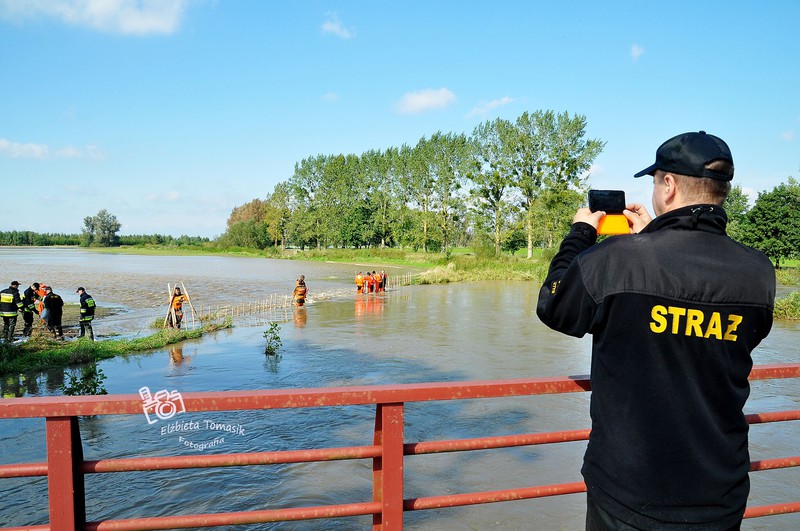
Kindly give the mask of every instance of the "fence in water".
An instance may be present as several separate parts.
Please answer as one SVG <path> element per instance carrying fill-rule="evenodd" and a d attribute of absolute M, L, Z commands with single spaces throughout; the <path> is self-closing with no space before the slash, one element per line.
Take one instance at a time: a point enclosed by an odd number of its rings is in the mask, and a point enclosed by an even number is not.
<path fill-rule="evenodd" d="M 230 317 L 236 319 L 252 317 L 257 325 L 267 321 L 286 322 L 292 320 L 294 304 L 290 295 L 271 294 L 269 297 L 230 305 L 202 305 L 197 309 L 197 319 L 201 322 L 209 320 L 217 321 Z M 386 290 L 390 292 L 412 283 L 412 273 L 388 277 Z M 359 297 L 382 296 L 376 293 L 369 293 L 355 294 L 355 284 L 352 288 L 353 296 Z M 310 292 L 309 301 L 321 296 Z M 321 297 L 325 297 L 330 296 L 322 293 Z M 342 294 L 349 293 L 342 290 Z"/>
<path fill-rule="evenodd" d="M 427 454 L 498 449 L 547 444 L 558 444 L 588 440 L 589 429 L 448 440 L 405 442 L 405 404 L 467 399 L 487 400 L 494 398 L 581 392 L 591 391 L 588 376 L 328 388 L 184 393 L 181 400 L 186 412 L 253 410 L 269 416 L 272 409 L 331 408 L 346 415 L 345 406 L 375 405 L 375 419 L 371 445 L 249 453 L 147 457 L 135 456 L 85 461 L 78 416 L 143 415 L 143 398 L 136 395 L 13 398 L 0 401 L 0 419 L 44 418 L 47 455 L 45 462 L 0 465 L 0 478 L 47 477 L 50 523 L 1 530 L 156 530 L 364 516 L 371 516 L 374 530 L 402 529 L 404 512 L 576 494 L 586 491 L 582 481 L 478 492 L 452 493 L 404 499 L 407 473 L 406 458 Z M 321 463 L 352 459 L 372 461 L 372 499 L 347 504 L 259 509 L 237 512 L 151 516 L 101 521 L 87 521 L 84 476 L 88 474 L 272 465 L 290 463 Z M 750 380 L 800 378 L 800 363 L 754 366 Z M 800 512 L 800 501 L 787 500 L 769 505 L 746 508 L 745 519 Z M 766 473 L 770 470 L 800 466 L 800 455 L 751 461 L 750 472 Z M 751 425 L 800 420 L 800 409 L 748 414 L 747 419 Z M 344 485 L 319 484 L 319 488 L 344 489 Z M 121 492 L 117 503 L 126 503 Z"/>

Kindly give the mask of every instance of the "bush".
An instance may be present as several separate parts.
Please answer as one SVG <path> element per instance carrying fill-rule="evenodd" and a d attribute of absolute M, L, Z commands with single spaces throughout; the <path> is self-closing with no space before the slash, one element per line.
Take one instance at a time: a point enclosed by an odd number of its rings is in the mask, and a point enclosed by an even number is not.
<path fill-rule="evenodd" d="M 263 336 L 266 340 L 265 349 L 265 355 L 275 355 L 282 344 L 282 341 L 279 335 L 280 329 L 280 325 L 276 322 L 272 322 L 269 327 L 264 333 Z"/>
<path fill-rule="evenodd" d="M 796 320 L 800 319 L 800 292 L 794 291 L 785 297 L 776 301 L 774 312 L 774 318 L 779 319 L 789 319 Z"/>

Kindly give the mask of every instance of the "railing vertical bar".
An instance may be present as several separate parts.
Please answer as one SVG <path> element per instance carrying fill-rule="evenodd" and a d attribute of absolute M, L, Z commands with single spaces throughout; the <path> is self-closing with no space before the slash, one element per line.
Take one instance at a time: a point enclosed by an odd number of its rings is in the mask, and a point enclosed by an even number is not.
<path fill-rule="evenodd" d="M 77 416 L 68 417 L 46 417 L 48 492 L 50 511 L 50 526 L 53 531 L 73 531 L 82 530 L 85 523 L 85 499 L 84 478 L 82 470 L 83 455 Z"/>
<path fill-rule="evenodd" d="M 404 479 L 403 474 L 404 444 L 404 403 L 376 404 L 374 444 L 382 447 L 382 456 L 373 459 L 373 501 L 383 504 L 381 512 L 373 516 L 373 531 L 379 531 L 401 530 L 403 526 L 403 501 Z"/>

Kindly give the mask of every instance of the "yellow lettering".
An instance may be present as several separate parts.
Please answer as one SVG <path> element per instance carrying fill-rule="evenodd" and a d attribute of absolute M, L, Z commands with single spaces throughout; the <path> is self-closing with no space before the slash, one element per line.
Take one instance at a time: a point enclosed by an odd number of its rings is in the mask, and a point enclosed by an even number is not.
<path fill-rule="evenodd" d="M 706 331 L 704 336 L 706 339 L 712 336 L 719 340 L 723 340 L 722 334 L 721 317 L 718 312 L 713 312 L 709 321 L 708 327 Z"/>
<path fill-rule="evenodd" d="M 703 337 L 702 331 L 700 326 L 704 320 L 704 315 L 702 311 L 694 309 L 689 309 L 687 312 L 687 316 L 685 334 L 687 336 L 693 335 L 699 337 Z"/>
<path fill-rule="evenodd" d="M 657 305 L 652 308 L 651 312 L 651 316 L 652 320 L 650 324 L 650 328 L 652 332 L 657 333 L 662 333 L 666 330 L 667 322 L 664 316 L 667 312 L 667 309 L 663 306 Z"/>
<path fill-rule="evenodd" d="M 731 314 L 728 317 L 728 326 L 723 339 L 729 341 L 735 341 L 739 338 L 735 333 L 739 325 L 742 321 L 743 317 L 739 315 Z"/>
<path fill-rule="evenodd" d="M 669 306 L 668 311 L 673 317 L 672 322 L 672 326 L 671 333 L 676 335 L 679 333 L 681 317 L 687 314 L 685 308 Z"/>

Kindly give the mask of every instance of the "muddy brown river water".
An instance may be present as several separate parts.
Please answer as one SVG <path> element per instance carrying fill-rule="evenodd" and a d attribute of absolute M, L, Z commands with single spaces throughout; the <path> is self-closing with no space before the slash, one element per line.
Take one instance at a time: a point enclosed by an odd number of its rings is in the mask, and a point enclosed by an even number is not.
<path fill-rule="evenodd" d="M 94 324 L 99 335 L 150 333 L 149 323 L 163 316 L 167 283 L 184 282 L 197 305 L 220 305 L 290 294 L 295 278 L 304 273 L 311 291 L 305 311 L 289 311 L 282 320 L 280 358 L 264 357 L 266 319 L 255 316 L 237 319 L 235 328 L 163 350 L 101 362 L 109 393 L 137 393 L 141 386 L 185 392 L 243 389 L 296 388 L 557 376 L 589 373 L 590 339 L 567 338 L 544 327 L 534 315 L 538 286 L 527 283 L 475 283 L 397 288 L 379 296 L 356 297 L 352 279 L 354 270 L 378 267 L 372 264 L 336 264 L 225 257 L 165 257 L 99 254 L 76 249 L 0 249 L 0 282 L 41 280 L 50 284 L 69 302 L 77 302 L 76 286 L 84 286 L 100 305 L 113 306 L 119 313 Z M 355 502 L 371 499 L 371 468 L 368 462 L 346 462 L 87 476 L 87 511 L 89 520 L 187 513 L 221 512 Z M 409 457 L 406 461 L 406 498 L 577 481 L 585 442 L 504 450 Z M 417 404 L 407 406 L 405 442 L 589 428 L 588 393 L 534 397 Z M 243 426 L 244 434 L 227 436 L 224 444 L 198 451 L 213 453 L 244 452 L 372 444 L 373 407 L 185 414 L 186 420 Z M 582 530 L 585 496 L 572 495 L 555 498 L 406 513 L 406 529 L 429 530 Z M 140 415 L 80 419 L 86 460 L 137 455 L 186 455 L 177 434 L 163 434 Z M 0 525 L 33 525 L 47 522 L 45 479 L 0 479 Z M 43 420 L 0 420 L 0 463 L 37 462 L 45 460 Z M 751 458 L 800 456 L 798 422 L 754 426 L 751 430 Z M 752 474 L 751 505 L 800 500 L 800 472 L 789 469 Z M 754 382 L 747 413 L 800 408 L 800 389 L 795 380 Z M 777 321 L 770 336 L 754 351 L 755 364 L 798 362 L 799 323 Z M 65 371 L 51 371 L 3 380 L 3 392 L 33 396 L 59 394 Z M 244 526 L 239 529 L 370 529 L 371 519 L 359 517 L 323 521 Z M 800 514 L 746 520 L 743 530 L 800 529 Z M 404 274 L 404 269 L 386 268 L 390 276 Z"/>

